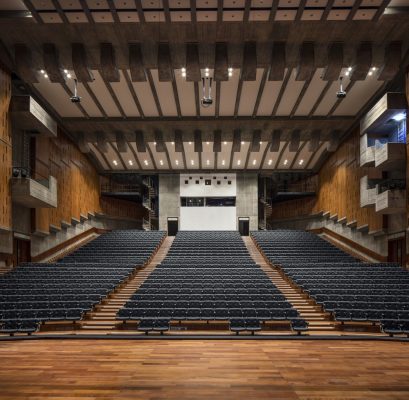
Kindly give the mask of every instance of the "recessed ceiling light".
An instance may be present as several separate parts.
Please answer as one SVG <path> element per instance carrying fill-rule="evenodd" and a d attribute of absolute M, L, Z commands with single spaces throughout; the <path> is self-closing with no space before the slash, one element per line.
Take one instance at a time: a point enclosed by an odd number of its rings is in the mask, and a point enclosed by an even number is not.
<path fill-rule="evenodd" d="M 348 71 L 352 71 L 352 67 L 350 67 L 349 66 Z"/>
<path fill-rule="evenodd" d="M 183 72 L 181 73 L 182 77 L 186 77 L 186 72 Z"/>
<path fill-rule="evenodd" d="M 241 145 L 244 145 L 245 142 L 243 141 L 241 141 Z"/>
<path fill-rule="evenodd" d="M 189 145 L 193 144 L 191 143 L 193 142 L 189 142 Z"/>
<path fill-rule="evenodd" d="M 241 164 L 241 160 L 238 160 L 237 163 L 237 165 L 240 165 Z"/>
<path fill-rule="evenodd" d="M 225 163 L 225 160 L 222 160 L 222 164 L 224 167 Z"/>
<path fill-rule="evenodd" d="M 181 68 L 182 73 L 185 72 L 186 72 L 186 68 L 184 67 Z"/>
<path fill-rule="evenodd" d="M 68 70 L 65 69 L 64 72 L 64 74 L 68 74 Z"/>
<path fill-rule="evenodd" d="M 283 161 L 285 162 L 282 164 L 287 165 L 288 161 L 287 159 Z"/>
<path fill-rule="evenodd" d="M 131 160 L 129 160 L 129 165 L 133 166 L 131 165 L 133 165 L 133 161 Z"/>
<path fill-rule="evenodd" d="M 179 165 L 179 161 L 177 160 L 175 160 L 175 164 L 178 165 Z"/>
<path fill-rule="evenodd" d="M 205 68 L 205 72 L 208 73 L 209 72 L 209 68 Z"/>
<path fill-rule="evenodd" d="M 45 76 L 43 77 L 48 78 L 48 75 L 46 74 L 43 75 Z"/>
<path fill-rule="evenodd" d="M 147 165 L 148 165 L 148 161 L 146 160 L 144 160 L 144 164 Z"/>
<path fill-rule="evenodd" d="M 372 67 L 372 71 L 375 71 L 377 68 L 376 67 Z"/>
<path fill-rule="evenodd" d="M 259 143 L 261 146 L 262 142 L 262 141 L 260 141 Z"/>
<path fill-rule="evenodd" d="M 371 71 L 369 71 L 368 75 L 371 76 L 373 75 L 373 72 Z"/>
<path fill-rule="evenodd" d="M 229 67 L 228 70 L 228 72 L 233 72 L 233 68 L 231 67 Z"/>
<path fill-rule="evenodd" d="M 71 74 L 69 73 L 66 74 L 66 75 L 69 80 L 71 78 Z"/>
<path fill-rule="evenodd" d="M 194 160 L 191 160 L 191 165 L 194 165 Z"/>
<path fill-rule="evenodd" d="M 302 158 L 299 162 L 299 165 L 302 165 L 304 161 Z"/>
<path fill-rule="evenodd" d="M 163 165 L 163 160 L 160 160 L 160 165 Z"/>
<path fill-rule="evenodd" d="M 156 144 L 156 141 L 152 143 L 156 146 L 157 142 Z"/>
<path fill-rule="evenodd" d="M 113 160 L 113 163 L 115 166 L 119 164 L 118 163 L 116 160 Z"/>
<path fill-rule="evenodd" d="M 233 76 L 233 73 L 232 72 L 228 72 L 228 76 L 231 77 Z"/>
<path fill-rule="evenodd" d="M 175 144 L 172 140 L 171 144 L 174 145 Z"/>
<path fill-rule="evenodd" d="M 268 165 L 271 165 L 272 164 L 272 160 L 271 159 L 268 161 Z"/>
<path fill-rule="evenodd" d="M 208 145 L 211 143 L 207 142 L 205 143 Z"/>
<path fill-rule="evenodd" d="M 206 164 L 209 165 L 210 163 L 209 159 L 208 161 L 207 159 Z"/>
<path fill-rule="evenodd" d="M 347 76 L 349 76 L 350 72 L 348 71 L 346 71 L 345 74 Z"/>
<path fill-rule="evenodd" d="M 224 145 L 227 145 L 227 143 L 228 142 L 224 141 Z"/>
<path fill-rule="evenodd" d="M 401 121 L 406 118 L 406 114 L 404 113 L 399 113 L 395 115 L 391 118 L 394 120 L 398 122 Z"/>
<path fill-rule="evenodd" d="M 253 165 L 256 165 L 256 160 L 253 160 Z"/>
<path fill-rule="evenodd" d="M 42 69 L 40 70 L 41 74 L 45 74 L 45 71 Z"/>

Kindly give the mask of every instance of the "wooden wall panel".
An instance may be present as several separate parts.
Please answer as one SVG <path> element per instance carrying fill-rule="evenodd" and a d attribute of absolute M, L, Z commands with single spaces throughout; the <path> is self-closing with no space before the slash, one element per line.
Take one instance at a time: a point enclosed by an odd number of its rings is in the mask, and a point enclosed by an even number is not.
<path fill-rule="evenodd" d="M 124 200 L 101 196 L 101 209 L 102 213 L 112 216 L 131 219 L 142 220 L 142 218 L 147 218 L 147 214 L 146 209 L 143 208 L 142 205 L 132 202 Z"/>
<path fill-rule="evenodd" d="M 338 218 L 347 218 L 347 222 L 356 220 L 358 226 L 364 225 L 368 225 L 370 231 L 376 231 L 382 229 L 383 223 L 383 216 L 375 213 L 374 207 L 366 208 L 360 208 L 360 178 L 368 173 L 368 169 L 359 167 L 359 131 L 355 131 L 345 142 L 341 144 L 337 151 L 328 158 L 318 173 L 319 179 L 317 194 L 316 198 L 308 199 L 296 200 L 280 203 L 273 207 L 272 219 L 281 219 L 292 218 L 320 212 L 330 212 L 331 216 L 337 214 Z"/>
<path fill-rule="evenodd" d="M 58 208 L 36 209 L 36 230 L 48 232 L 50 224 L 60 227 L 62 220 L 70 223 L 72 217 L 80 220 L 80 214 L 86 215 L 90 212 L 94 213 L 100 211 L 99 185 L 99 177 L 97 172 L 91 162 L 79 150 L 62 132 L 58 132 L 57 138 L 39 140 L 36 144 L 36 172 L 41 167 L 41 175 L 50 175 L 56 177 L 58 184 Z"/>
<path fill-rule="evenodd" d="M 326 212 L 329 211 L 331 215 L 337 214 L 340 219 L 346 217 L 348 222 L 356 220 L 358 226 L 364 225 L 368 225 L 370 231 L 374 231 L 381 230 L 383 226 L 383 217 L 375 212 L 374 207 L 364 208 L 360 208 L 360 178 L 368 173 L 368 168 L 359 168 L 359 131 L 355 131 L 324 164 L 319 172 L 319 187 L 317 195 L 317 201 L 314 210 L 316 212 L 322 211 Z"/>
<path fill-rule="evenodd" d="M 316 197 L 309 197 L 307 198 L 299 199 L 283 202 L 277 203 L 273 205 L 272 210 L 271 219 L 274 220 L 295 218 L 300 216 L 309 215 L 313 213 L 314 208 L 316 204 Z"/>
<path fill-rule="evenodd" d="M 12 141 L 9 109 L 11 97 L 11 79 L 9 74 L 0 68 L 0 228 L 10 229 L 12 225 L 11 187 L 10 178 L 11 178 L 12 158 Z"/>

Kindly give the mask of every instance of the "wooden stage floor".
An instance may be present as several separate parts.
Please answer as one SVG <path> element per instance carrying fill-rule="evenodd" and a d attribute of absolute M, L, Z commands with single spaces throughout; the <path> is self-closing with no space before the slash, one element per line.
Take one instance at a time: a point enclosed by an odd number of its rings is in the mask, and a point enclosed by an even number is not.
<path fill-rule="evenodd" d="M 409 343 L 395 342 L 332 340 L 322 341 L 278 340 L 94 340 L 45 340 L 0 342 L 0 399 L 137 399 L 210 399 L 215 400 L 240 399 L 409 399 Z"/>

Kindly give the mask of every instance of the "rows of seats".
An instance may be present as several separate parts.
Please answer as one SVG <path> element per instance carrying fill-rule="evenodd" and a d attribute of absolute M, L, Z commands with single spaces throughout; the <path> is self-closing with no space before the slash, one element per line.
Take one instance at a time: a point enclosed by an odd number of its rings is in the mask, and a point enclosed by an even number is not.
<path fill-rule="evenodd" d="M 138 265 L 144 265 L 149 259 L 165 236 L 165 231 L 150 231 L 148 232 L 136 230 L 117 230 L 102 235 L 63 258 L 60 262 L 63 263 L 107 263 L 111 262 Z"/>
<path fill-rule="evenodd" d="M 84 262 L 80 255 L 81 263 L 74 254 L 67 257 L 58 263 L 23 263 L 10 272 L 0 277 L 0 332 L 12 334 L 22 332 L 30 334 L 38 330 L 41 323 L 49 321 L 78 321 L 107 295 L 114 290 L 137 269 L 150 258 L 164 236 L 164 232 L 114 231 L 95 238 L 96 245 L 92 242 L 83 247 L 91 248 L 98 255 L 106 243 L 108 248 L 119 250 L 123 246 L 130 249 L 132 245 L 127 239 L 138 240 L 143 237 L 142 244 L 134 243 L 136 251 L 132 251 L 132 262 L 126 263 L 130 258 L 122 258 L 115 252 L 105 255 L 101 263 L 102 258 L 96 257 L 96 261 Z M 134 262 L 139 259 L 140 265 Z M 81 254 L 81 250 L 76 251 Z"/>
<path fill-rule="evenodd" d="M 261 268 L 255 264 L 238 232 L 229 232 L 183 231 L 178 233 L 165 259 L 155 269 L 132 297 L 119 312 L 117 318 L 123 321 L 140 321 L 139 327 L 145 332 L 159 330 L 156 324 L 158 320 L 163 333 L 163 321 L 228 321 L 233 332 L 249 331 L 254 332 L 261 329 L 261 322 L 266 321 L 300 320 L 298 313 L 275 286 Z"/>
<path fill-rule="evenodd" d="M 409 326 L 409 273 L 398 264 L 388 263 L 366 263 L 351 259 L 352 257 L 333 247 L 331 244 L 314 234 L 302 231 L 262 231 L 250 233 L 271 263 L 279 266 L 288 278 L 292 281 L 319 304 L 336 320 L 342 323 L 349 322 L 368 322 L 373 324 L 380 323 L 383 332 L 407 333 Z M 286 257 L 285 253 L 291 244 L 291 257 Z"/>

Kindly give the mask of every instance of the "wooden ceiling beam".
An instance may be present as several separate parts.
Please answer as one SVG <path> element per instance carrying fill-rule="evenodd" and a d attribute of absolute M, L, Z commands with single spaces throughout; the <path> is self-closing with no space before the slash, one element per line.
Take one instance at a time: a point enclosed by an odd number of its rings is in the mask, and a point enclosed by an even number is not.
<path fill-rule="evenodd" d="M 24 44 L 15 44 L 14 47 L 15 63 L 17 71 L 20 76 L 25 82 L 30 83 L 38 83 L 37 73 L 34 67 L 33 67 L 31 50 Z"/>
<path fill-rule="evenodd" d="M 378 77 L 378 80 L 388 81 L 393 79 L 399 71 L 400 66 L 402 58 L 402 43 L 397 41 L 388 44 L 385 49 L 384 64 L 382 68 Z"/>
<path fill-rule="evenodd" d="M 296 71 L 296 81 L 306 81 L 310 79 L 315 70 L 315 57 L 314 42 L 303 42 L 300 47 L 299 52 L 299 62 Z"/>
<path fill-rule="evenodd" d="M 260 150 L 261 133 L 261 129 L 257 129 L 253 131 L 251 144 L 250 146 L 251 152 L 259 152 Z"/>
<path fill-rule="evenodd" d="M 135 139 L 137 151 L 141 153 L 146 153 L 147 149 L 146 145 L 144 132 L 141 130 L 136 130 L 135 133 Z"/>
<path fill-rule="evenodd" d="M 271 138 L 270 151 L 273 152 L 278 152 L 280 148 L 281 140 L 282 130 L 278 129 L 274 129 L 272 133 L 271 134 Z"/>
<path fill-rule="evenodd" d="M 147 80 L 146 73 L 143 61 L 143 57 L 140 43 L 132 43 L 128 45 L 129 55 L 129 64 L 132 82 L 144 82 Z"/>
<path fill-rule="evenodd" d="M 165 152 L 166 150 L 166 148 L 163 137 L 163 133 L 161 130 L 157 130 L 157 128 L 154 133 L 155 140 L 156 144 L 156 151 L 159 152 Z"/>
<path fill-rule="evenodd" d="M 257 73 L 257 47 L 255 41 L 249 41 L 244 43 L 243 58 L 243 62 L 240 79 L 244 81 L 255 81 Z"/>
<path fill-rule="evenodd" d="M 241 130 L 239 129 L 235 129 L 233 133 L 233 134 L 232 153 L 241 151 Z"/>
<path fill-rule="evenodd" d="M 59 58 L 58 50 L 53 43 L 43 43 L 43 56 L 44 68 L 46 71 L 51 82 L 56 83 L 65 83 L 65 78 L 64 78 L 62 69 L 60 65 Z"/>
<path fill-rule="evenodd" d="M 201 130 L 198 130 L 198 129 L 194 131 L 194 151 L 198 153 L 200 153 L 203 151 L 202 134 Z"/>
<path fill-rule="evenodd" d="M 292 152 L 297 152 L 299 148 L 300 144 L 301 129 L 296 129 L 291 132 L 291 136 L 289 144 L 289 151 Z"/>
<path fill-rule="evenodd" d="M 327 147 L 327 151 L 330 152 L 335 152 L 338 148 L 340 139 L 342 132 L 341 130 L 335 129 L 337 130 L 332 130 L 330 134 L 330 140 Z"/>
<path fill-rule="evenodd" d="M 121 131 L 117 131 L 115 132 L 117 148 L 120 153 L 126 153 L 128 149 L 128 147 L 126 139 L 124 133 Z"/>
<path fill-rule="evenodd" d="M 173 70 L 171 64 L 170 47 L 168 42 L 160 42 L 158 45 L 157 61 L 158 69 L 158 78 L 160 82 L 171 82 L 173 79 Z"/>
<path fill-rule="evenodd" d="M 100 71 L 102 78 L 108 82 L 120 82 L 120 76 L 119 71 L 116 64 L 115 53 L 115 49 L 111 43 L 100 43 Z"/>
<path fill-rule="evenodd" d="M 227 43 L 223 42 L 217 42 L 215 45 L 215 57 L 214 80 L 217 81 L 228 81 L 228 56 Z"/>
<path fill-rule="evenodd" d="M 351 81 L 356 81 L 365 80 L 372 65 L 372 42 L 362 42 L 357 49 L 356 57 L 356 61 L 351 73 L 350 78 Z"/>
<path fill-rule="evenodd" d="M 328 58 L 327 65 L 323 74 L 322 79 L 326 81 L 336 81 L 339 77 L 343 66 L 344 60 L 344 47 L 343 43 L 339 42 L 332 42 L 328 47 Z"/>
<path fill-rule="evenodd" d="M 97 146 L 101 153 L 105 153 L 104 154 L 108 152 L 108 141 L 106 136 L 104 132 L 100 131 L 98 131 L 97 130 L 96 135 Z"/>
<path fill-rule="evenodd" d="M 308 147 L 309 152 L 315 152 L 318 150 L 319 146 L 320 138 L 321 134 L 321 130 L 317 129 L 316 129 L 312 131 L 311 134 Z"/>
<path fill-rule="evenodd" d="M 83 132 L 78 132 L 77 136 L 78 146 L 81 152 L 87 154 L 88 152 L 89 154 L 91 150 L 89 145 L 87 141 L 85 140 L 85 136 Z"/>
<path fill-rule="evenodd" d="M 222 130 L 218 129 L 214 131 L 213 149 L 213 153 L 214 151 L 216 153 L 221 152 L 221 131 Z"/>
<path fill-rule="evenodd" d="M 79 82 L 92 82 L 94 79 L 88 64 L 86 51 L 84 45 L 81 43 L 71 43 L 72 63 L 73 67 L 76 77 Z"/>
<path fill-rule="evenodd" d="M 201 75 L 199 59 L 199 54 L 198 43 L 187 43 L 186 46 L 186 81 L 192 82 L 196 82 L 201 81 Z"/>
<path fill-rule="evenodd" d="M 174 134 L 175 135 L 174 139 L 175 145 L 175 151 L 178 152 L 182 152 L 184 151 L 183 142 L 183 135 L 181 130 L 176 130 Z"/>
<path fill-rule="evenodd" d="M 271 81 L 283 81 L 286 67 L 286 42 L 274 42 L 272 46 L 271 62 L 269 75 L 268 80 Z"/>

